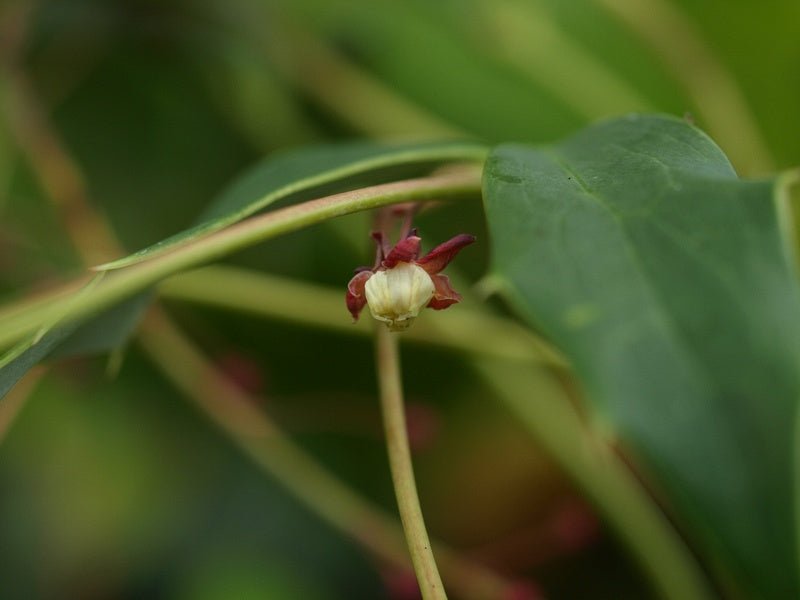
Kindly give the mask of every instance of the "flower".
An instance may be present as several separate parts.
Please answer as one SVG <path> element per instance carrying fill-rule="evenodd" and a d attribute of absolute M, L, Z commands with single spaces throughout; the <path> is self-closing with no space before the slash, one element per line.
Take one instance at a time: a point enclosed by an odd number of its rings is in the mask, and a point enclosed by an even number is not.
<path fill-rule="evenodd" d="M 366 304 L 375 319 L 386 323 L 391 331 L 406 330 L 424 307 L 442 310 L 460 301 L 461 297 L 452 287 L 448 278 L 440 273 L 461 249 L 475 241 L 475 236 L 461 234 L 436 247 L 423 257 L 419 259 L 421 239 L 413 229 L 407 236 L 390 249 L 381 231 L 371 234 L 377 245 L 377 255 L 374 268 L 360 267 L 349 283 L 346 298 L 347 307 L 355 321 Z"/>

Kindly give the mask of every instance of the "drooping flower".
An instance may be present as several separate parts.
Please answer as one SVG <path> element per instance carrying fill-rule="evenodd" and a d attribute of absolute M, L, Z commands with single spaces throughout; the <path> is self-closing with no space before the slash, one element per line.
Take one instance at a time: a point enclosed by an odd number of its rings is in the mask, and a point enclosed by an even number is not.
<path fill-rule="evenodd" d="M 475 241 L 475 237 L 467 234 L 461 234 L 436 247 L 423 257 L 419 258 L 421 241 L 415 229 L 390 249 L 382 232 L 372 233 L 377 245 L 377 255 L 374 267 L 360 267 L 349 283 L 346 298 L 347 307 L 355 321 L 366 304 L 374 318 L 385 323 L 392 331 L 400 331 L 408 328 L 423 307 L 442 310 L 460 301 L 461 297 L 452 287 L 448 277 L 440 273 L 461 249 Z"/>

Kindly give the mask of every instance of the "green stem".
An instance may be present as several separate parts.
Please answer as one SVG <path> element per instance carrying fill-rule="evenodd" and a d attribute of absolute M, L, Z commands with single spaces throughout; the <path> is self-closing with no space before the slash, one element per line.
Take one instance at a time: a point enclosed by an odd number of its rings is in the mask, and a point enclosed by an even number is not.
<path fill-rule="evenodd" d="M 676 80 L 682 84 L 696 107 L 702 122 L 712 136 L 732 159 L 733 163 L 744 173 L 750 175 L 769 173 L 774 167 L 774 159 L 757 121 L 735 77 L 718 58 L 694 23 L 680 8 L 680 3 L 667 0 L 593 0 L 625 23 L 654 49 Z"/>
<path fill-rule="evenodd" d="M 170 321 L 161 310 L 153 310 L 145 320 L 139 334 L 139 341 L 157 368 L 249 457 L 284 486 L 309 509 L 341 532 L 353 538 L 383 560 L 398 568 L 409 568 L 408 556 L 403 546 L 402 532 L 393 518 L 350 488 L 289 438 L 257 406 L 257 402 L 228 381 Z M 486 568 L 463 558 L 451 550 L 437 545 L 437 551 L 442 557 L 443 572 L 460 597 L 471 600 L 487 600 L 507 597 L 512 587 L 510 583 Z"/>
<path fill-rule="evenodd" d="M 624 462 L 620 460 L 600 433 L 587 428 L 562 388 L 549 373 L 541 369 L 524 369 L 509 363 L 483 359 L 472 362 L 488 387 L 541 443 L 595 504 L 651 580 L 654 588 L 664 600 L 709 600 L 714 597 L 707 580 L 688 547 L 659 508 Z"/>
<path fill-rule="evenodd" d="M 582 118 L 591 121 L 624 111 L 654 111 L 652 104 L 605 63 L 572 39 L 559 25 L 555 18 L 541 3 L 531 2 L 522 3 L 512 0 L 493 0 L 480 3 L 486 51 L 498 55 L 550 91 Z M 593 90 L 590 95 L 585 90 Z"/>
<path fill-rule="evenodd" d="M 433 553 L 421 509 L 414 477 L 406 423 L 396 334 L 392 334 L 383 325 L 377 324 L 376 329 L 376 356 L 382 412 L 389 460 L 399 511 L 412 561 L 424 600 L 446 600 L 446 596 Z"/>
<path fill-rule="evenodd" d="M 78 320 L 109 307 L 173 274 L 213 261 L 254 244 L 340 216 L 402 202 L 479 197 L 481 182 L 479 166 L 454 172 L 374 186 L 330 196 L 277 210 L 249 219 L 180 247 L 169 253 L 131 267 L 111 272 L 90 294 L 71 304 L 68 311 L 58 306 L 43 306 L 32 319 L 29 315 L 16 315 L 0 321 L 0 348 L 4 348 L 30 335 L 55 316 L 67 320 Z"/>
<path fill-rule="evenodd" d="M 252 270 L 222 265 L 213 265 L 171 276 L 159 285 L 159 294 L 166 299 L 200 304 L 261 317 L 287 320 L 295 324 L 346 334 L 372 337 L 371 319 L 365 317 L 354 324 L 345 310 L 341 289 L 327 287 Z M 557 368 L 567 368 L 566 360 L 553 347 L 526 328 L 509 319 L 497 317 L 478 305 L 473 308 L 461 305 L 459 310 L 425 314 L 418 318 L 413 327 L 403 333 L 403 341 L 428 344 L 474 356 L 486 356 L 527 363 L 544 363 Z"/>
<path fill-rule="evenodd" d="M 426 139 L 438 137 L 463 137 L 466 133 L 447 121 L 400 95 L 393 89 L 343 57 L 321 38 L 298 27 L 292 27 L 286 21 L 275 32 L 284 31 L 286 35 L 283 40 L 271 35 L 268 41 L 272 47 L 268 49 L 269 57 L 285 77 L 309 94 L 313 100 L 357 130 L 374 138 L 421 136 Z M 303 49 L 290 55 L 281 49 L 290 46 Z M 265 38 L 259 29 L 255 34 L 260 42 Z"/>

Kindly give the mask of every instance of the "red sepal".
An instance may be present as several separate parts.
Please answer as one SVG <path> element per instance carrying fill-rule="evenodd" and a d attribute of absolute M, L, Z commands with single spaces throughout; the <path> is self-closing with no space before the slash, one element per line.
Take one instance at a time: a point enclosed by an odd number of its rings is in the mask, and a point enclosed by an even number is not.
<path fill-rule="evenodd" d="M 381 231 L 374 231 L 370 234 L 376 244 L 376 258 L 373 270 L 377 269 L 390 251 L 389 243 Z"/>
<path fill-rule="evenodd" d="M 357 321 L 362 310 L 367 302 L 364 289 L 367 281 L 373 274 L 371 270 L 359 271 L 348 283 L 348 289 L 346 295 L 346 303 L 349 311 L 353 317 L 354 321 Z"/>
<path fill-rule="evenodd" d="M 434 294 L 427 306 L 435 310 L 442 310 L 447 308 L 453 304 L 460 302 L 462 298 L 460 294 L 453 289 L 447 276 L 440 274 L 435 274 L 431 276 L 435 289 Z"/>
<path fill-rule="evenodd" d="M 414 262 L 419 255 L 421 240 L 418 236 L 409 236 L 399 242 L 389 253 L 383 261 L 382 266 L 389 269 L 394 267 L 400 262 Z"/>
<path fill-rule="evenodd" d="M 419 266 L 426 270 L 430 275 L 434 275 L 442 271 L 453 258 L 466 246 L 472 243 L 476 240 L 475 236 L 467 234 L 461 234 L 437 246 L 423 257 L 416 261 Z"/>

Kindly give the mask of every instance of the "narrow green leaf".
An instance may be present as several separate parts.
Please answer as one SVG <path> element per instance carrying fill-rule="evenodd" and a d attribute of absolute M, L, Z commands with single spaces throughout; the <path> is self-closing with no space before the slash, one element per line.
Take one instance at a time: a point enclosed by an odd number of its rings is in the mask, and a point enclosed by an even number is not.
<path fill-rule="evenodd" d="M 67 339 L 76 329 L 77 325 L 71 324 L 64 327 L 50 331 L 37 341 L 32 340 L 25 340 L 10 350 L 0 358 L 0 400 L 4 397 L 23 376 L 32 368 L 47 357 L 56 347 Z"/>
<path fill-rule="evenodd" d="M 794 521 L 793 431 L 800 387 L 800 295 L 780 229 L 776 180 L 746 181 L 738 179 L 726 157 L 706 135 L 682 121 L 670 118 L 632 116 L 599 124 L 553 147 L 500 146 L 489 157 L 484 176 L 485 203 L 493 242 L 495 274 L 511 302 L 530 323 L 541 328 L 570 357 L 598 421 L 629 451 L 703 555 L 754 597 L 785 598 L 800 596 Z"/>
<path fill-rule="evenodd" d="M 43 334 L 23 341 L 0 357 L 0 399 L 4 397 L 19 380 L 35 365 L 47 359 L 106 352 L 121 346 L 129 338 L 154 295 L 150 292 L 143 292 L 89 319 L 85 323 L 71 322 L 55 327 Z"/>
<path fill-rule="evenodd" d="M 118 269 L 155 257 L 206 235 L 234 224 L 281 200 L 301 201 L 317 196 L 370 184 L 423 174 L 437 164 L 450 161 L 483 161 L 487 148 L 474 143 L 458 142 L 387 144 L 368 142 L 354 142 L 347 144 L 334 144 L 286 152 L 268 157 L 239 178 L 214 201 L 195 226 L 123 258 L 95 267 L 99 271 Z"/>
<path fill-rule="evenodd" d="M 111 351 L 125 344 L 132 335 L 154 298 L 154 291 L 146 291 L 136 295 L 90 319 L 83 324 L 50 354 L 51 359 L 92 354 L 98 354 Z"/>

